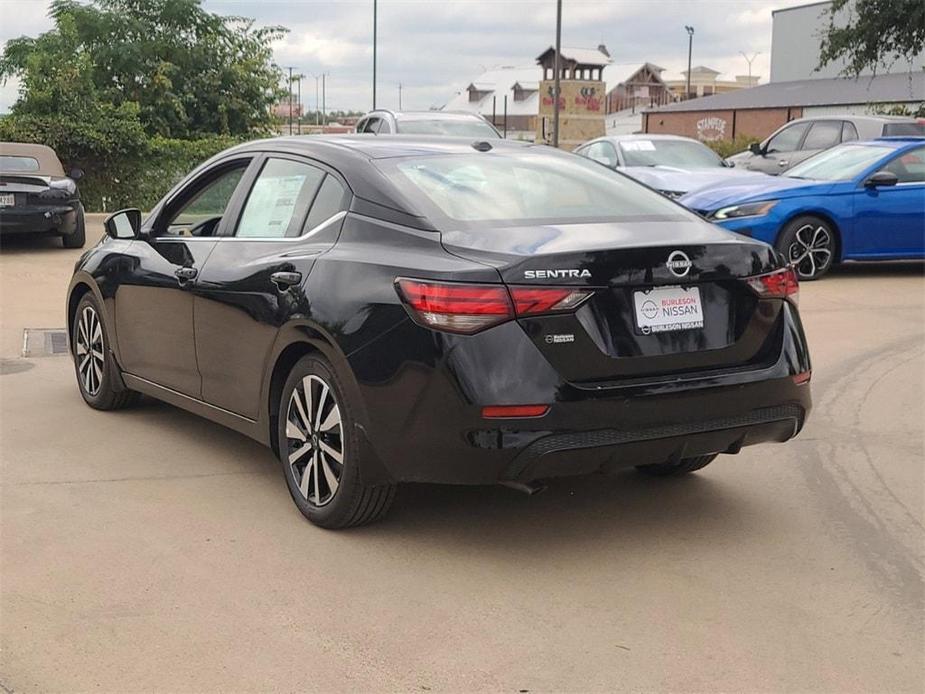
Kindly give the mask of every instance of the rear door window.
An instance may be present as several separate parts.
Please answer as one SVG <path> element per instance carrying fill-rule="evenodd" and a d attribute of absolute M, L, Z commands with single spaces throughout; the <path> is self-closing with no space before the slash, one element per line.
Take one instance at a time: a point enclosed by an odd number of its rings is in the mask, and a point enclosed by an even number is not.
<path fill-rule="evenodd" d="M 331 174 L 327 174 L 317 192 L 303 227 L 303 233 L 310 231 L 326 221 L 339 212 L 346 209 L 347 193 L 345 186 Z"/>
<path fill-rule="evenodd" d="M 241 213 L 235 234 L 238 238 L 282 238 L 299 235 L 303 220 L 325 175 L 324 171 L 307 163 L 281 158 L 268 158 L 250 191 Z"/>
<path fill-rule="evenodd" d="M 846 142 L 858 140 L 859 136 L 855 125 L 849 121 L 844 121 L 842 129 L 842 142 Z"/>
<path fill-rule="evenodd" d="M 841 138 L 842 122 L 838 121 L 816 121 L 812 125 L 802 145 L 802 150 L 820 150 L 827 149 L 839 143 Z"/>

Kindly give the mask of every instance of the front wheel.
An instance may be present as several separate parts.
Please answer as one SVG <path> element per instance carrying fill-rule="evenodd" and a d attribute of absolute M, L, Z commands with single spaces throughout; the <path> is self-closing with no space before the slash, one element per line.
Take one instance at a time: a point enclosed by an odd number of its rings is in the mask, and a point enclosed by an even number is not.
<path fill-rule="evenodd" d="M 105 410 L 121 409 L 136 403 L 140 396 L 137 392 L 125 389 L 118 384 L 115 362 L 111 358 L 107 344 L 103 313 L 93 294 L 88 292 L 79 302 L 73 321 L 71 341 L 78 385 L 81 395 L 87 404 L 96 409 Z"/>
<path fill-rule="evenodd" d="M 837 248 L 836 233 L 830 224 L 821 218 L 813 216 L 803 216 L 795 219 L 788 223 L 781 232 L 775 245 L 778 250 L 796 270 L 801 281 L 809 281 L 817 279 L 826 274 L 835 262 Z"/>
<path fill-rule="evenodd" d="M 677 461 L 637 466 L 637 470 L 646 474 L 654 476 L 678 476 L 690 473 L 700 469 L 711 463 L 716 458 L 718 454 L 708 454 L 708 455 L 686 458 L 681 459 Z"/>
<path fill-rule="evenodd" d="M 362 525 L 376 520 L 385 515 L 394 500 L 395 484 L 369 485 L 362 482 L 361 470 L 364 462 L 354 422 L 354 411 L 334 370 L 326 360 L 316 355 L 309 355 L 298 361 L 293 368 L 282 390 L 277 431 L 278 450 L 288 488 L 297 508 L 315 525 L 333 529 Z"/>

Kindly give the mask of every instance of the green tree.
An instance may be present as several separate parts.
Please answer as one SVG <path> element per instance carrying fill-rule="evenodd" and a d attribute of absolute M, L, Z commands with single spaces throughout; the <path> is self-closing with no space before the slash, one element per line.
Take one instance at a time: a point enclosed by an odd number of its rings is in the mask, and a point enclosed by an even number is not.
<path fill-rule="evenodd" d="M 255 27 L 253 21 L 239 17 L 224 17 L 203 10 L 200 0 L 92 0 L 88 5 L 74 0 L 53 0 L 50 11 L 56 27 L 36 38 L 24 37 L 8 41 L 0 61 L 0 80 L 15 76 L 23 80 L 20 98 L 12 110 L 13 114 L 54 115 L 60 110 L 60 98 L 81 99 L 79 94 L 61 95 L 48 86 L 64 71 L 73 70 L 79 61 L 81 77 L 94 85 L 93 97 L 116 108 L 136 103 L 140 121 L 147 134 L 173 138 L 195 138 L 207 135 L 249 135 L 255 132 L 268 132 L 273 124 L 270 107 L 280 96 L 281 71 L 272 61 L 272 42 L 284 34 L 283 27 Z"/>
<path fill-rule="evenodd" d="M 822 38 L 819 67 L 823 67 L 830 63 L 844 60 L 843 74 L 856 77 L 865 70 L 876 71 L 883 66 L 889 67 L 892 62 L 898 59 L 904 59 L 910 63 L 925 49 L 925 0 L 833 0 L 829 13 L 829 24 Z M 847 23 L 841 22 L 843 13 L 847 13 Z"/>

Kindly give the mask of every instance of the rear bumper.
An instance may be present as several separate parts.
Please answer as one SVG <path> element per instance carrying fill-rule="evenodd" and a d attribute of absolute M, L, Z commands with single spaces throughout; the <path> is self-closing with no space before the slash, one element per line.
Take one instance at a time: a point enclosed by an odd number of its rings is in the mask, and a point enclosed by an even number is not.
<path fill-rule="evenodd" d="M 69 235 L 76 230 L 77 220 L 77 207 L 69 205 L 31 205 L 27 206 L 5 207 L 0 208 L 0 234 L 45 233 L 56 233 Z"/>
<path fill-rule="evenodd" d="M 490 484 L 506 480 L 526 481 L 548 477 L 588 473 L 604 468 L 652 463 L 715 452 L 737 453 L 744 446 L 789 440 L 800 431 L 811 408 L 810 385 L 796 383 L 793 377 L 811 369 L 798 317 L 789 307 L 784 312 L 785 327 L 780 355 L 774 362 L 755 369 L 696 374 L 604 387 L 582 387 L 563 381 L 514 322 L 468 338 L 440 335 L 436 345 L 432 334 L 425 330 L 430 346 L 411 356 L 407 345 L 416 344 L 415 332 L 424 330 L 408 322 L 349 357 L 363 399 L 365 427 L 370 449 L 393 480 L 465 484 Z M 543 417 L 516 419 L 484 419 L 480 408 L 500 404 L 549 404 L 549 410 Z M 406 355 L 391 365 L 387 378 L 383 373 L 383 354 Z"/>

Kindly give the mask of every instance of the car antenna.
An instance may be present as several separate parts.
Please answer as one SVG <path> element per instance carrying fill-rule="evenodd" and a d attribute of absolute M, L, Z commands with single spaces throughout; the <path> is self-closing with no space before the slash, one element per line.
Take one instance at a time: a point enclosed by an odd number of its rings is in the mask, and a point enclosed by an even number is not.
<path fill-rule="evenodd" d="M 492 146 L 489 142 L 485 141 L 476 141 L 472 143 L 472 147 L 476 150 L 482 152 L 486 152 L 491 150 Z"/>

